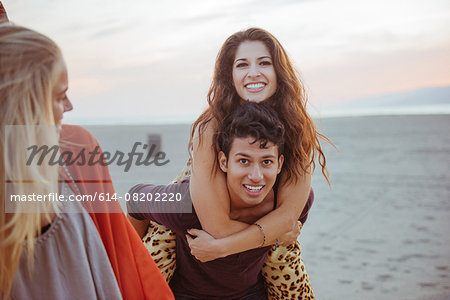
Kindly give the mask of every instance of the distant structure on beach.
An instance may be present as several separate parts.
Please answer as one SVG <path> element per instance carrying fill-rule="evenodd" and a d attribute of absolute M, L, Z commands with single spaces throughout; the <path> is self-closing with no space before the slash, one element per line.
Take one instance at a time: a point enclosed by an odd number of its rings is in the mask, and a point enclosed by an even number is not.
<path fill-rule="evenodd" d="M 155 154 L 161 151 L 161 135 L 159 134 L 148 134 L 147 137 L 148 152 L 148 154 L 150 157 L 155 156 Z"/>

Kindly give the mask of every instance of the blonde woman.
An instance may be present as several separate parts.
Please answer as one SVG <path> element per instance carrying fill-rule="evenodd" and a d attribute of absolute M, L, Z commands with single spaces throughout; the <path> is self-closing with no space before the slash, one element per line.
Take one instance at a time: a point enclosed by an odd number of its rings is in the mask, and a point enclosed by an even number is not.
<path fill-rule="evenodd" d="M 49 195 L 57 193 L 67 199 L 71 196 L 90 193 L 94 190 L 114 192 L 107 168 L 84 169 L 77 166 L 60 168 L 52 167 L 45 158 L 41 163 L 26 165 L 24 158 L 28 147 L 34 145 L 58 145 L 64 137 L 63 150 L 70 149 L 76 144 L 94 148 L 98 143 L 88 132 L 77 126 L 61 126 L 63 113 L 73 108 L 66 94 L 68 88 L 67 71 L 61 52 L 55 43 L 43 35 L 31 30 L 10 24 L 1 24 L 0 29 L 0 101 L 2 109 L 0 113 L 0 157 L 3 161 L 0 165 L 1 182 L 0 187 L 0 299 L 69 299 L 173 299 L 172 293 L 123 213 L 88 214 L 78 202 L 51 201 L 11 204 L 12 195 Z M 87 174 L 108 179 L 105 184 L 86 186 L 72 178 L 84 179 Z M 43 135 L 38 131 L 43 128 Z"/>
<path fill-rule="evenodd" d="M 3 23 L 0 27 L 0 98 L 2 109 L 0 117 L 2 127 L 1 132 L 2 181 L 1 192 L 1 208 L 10 210 L 1 213 L 1 250 L 0 254 L 1 268 L 1 292 L 3 298 L 42 298 L 59 299 L 74 295 L 84 298 L 98 297 L 112 299 L 122 299 L 119 288 L 101 240 L 92 221 L 82 207 L 49 201 L 11 207 L 4 205 L 11 199 L 11 195 L 48 195 L 60 191 L 68 196 L 72 191 L 64 183 L 58 188 L 58 169 L 51 167 L 44 161 L 41 165 L 27 166 L 21 155 L 29 145 L 58 145 L 58 126 L 61 122 L 63 112 L 71 109 L 71 105 L 66 95 L 67 87 L 67 71 L 59 49 L 53 42 L 44 36 L 24 28 Z M 32 126 L 55 125 L 52 132 L 49 126 L 44 134 L 37 134 Z M 67 210 L 76 210 L 78 214 L 63 214 Z"/>

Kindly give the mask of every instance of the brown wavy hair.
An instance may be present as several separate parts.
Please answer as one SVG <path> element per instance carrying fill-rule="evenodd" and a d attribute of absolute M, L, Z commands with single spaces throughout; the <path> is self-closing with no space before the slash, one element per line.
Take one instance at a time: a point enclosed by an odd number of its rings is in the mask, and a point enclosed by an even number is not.
<path fill-rule="evenodd" d="M 275 94 L 264 101 L 274 108 L 278 114 L 286 130 L 285 137 L 284 153 L 285 157 L 283 168 L 284 180 L 296 182 L 304 173 L 313 172 L 316 166 L 315 161 L 317 157 L 325 178 L 329 183 L 329 176 L 326 167 L 326 159 L 319 140 L 320 138 L 332 144 L 325 136 L 318 132 L 306 109 L 307 97 L 303 83 L 297 74 L 286 52 L 278 40 L 271 33 L 259 28 L 251 28 L 231 35 L 225 42 L 217 55 L 213 78 L 208 94 L 207 99 L 209 106 L 193 124 L 191 134 L 191 142 L 197 127 L 201 136 L 206 124 L 214 118 L 218 124 L 216 130 L 221 127 L 223 120 L 244 101 L 238 95 L 233 84 L 232 67 L 238 47 L 244 41 L 262 41 L 269 51 L 277 77 L 277 88 Z M 217 131 L 214 138 L 213 150 L 217 152 Z"/>

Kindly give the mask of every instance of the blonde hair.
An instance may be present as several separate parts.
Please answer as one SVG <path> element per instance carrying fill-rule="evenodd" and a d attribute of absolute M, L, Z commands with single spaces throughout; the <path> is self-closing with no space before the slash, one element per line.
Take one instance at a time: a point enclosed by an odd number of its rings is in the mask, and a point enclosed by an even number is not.
<path fill-rule="evenodd" d="M 52 102 L 52 91 L 56 76 L 56 67 L 62 60 L 61 52 L 55 43 L 43 35 L 26 28 L 7 23 L 0 25 L 0 104 L 2 108 L 0 112 L 0 157 L 2 161 L 0 168 L 0 298 L 9 298 L 14 277 L 22 252 L 23 247 L 26 246 L 29 266 L 33 265 L 34 237 L 40 234 L 42 220 L 50 221 L 50 212 L 54 210 L 54 204 L 50 202 L 33 206 L 33 213 L 25 213 L 20 205 L 16 206 L 13 213 L 6 213 L 5 209 L 6 197 L 11 194 L 24 195 L 32 193 L 44 195 L 52 192 L 56 192 L 58 188 L 58 171 L 56 167 L 51 167 L 45 162 L 40 165 L 26 166 L 20 151 L 24 153 L 28 145 L 58 145 L 57 132 L 41 135 L 36 135 L 33 130 L 33 126 L 40 125 L 54 125 Z M 7 130 L 13 128 L 6 125 L 24 125 L 25 130 Z"/>

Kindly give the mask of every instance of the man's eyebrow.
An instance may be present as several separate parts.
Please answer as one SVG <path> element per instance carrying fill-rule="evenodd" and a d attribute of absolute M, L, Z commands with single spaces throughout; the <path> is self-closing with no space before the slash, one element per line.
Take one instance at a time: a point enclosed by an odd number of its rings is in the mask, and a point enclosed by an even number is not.
<path fill-rule="evenodd" d="M 237 152 L 239 153 L 235 153 L 234 156 L 241 156 L 246 157 L 250 157 L 252 156 L 243 152 Z M 267 155 L 262 156 L 262 159 L 275 158 L 276 158 L 276 156 L 271 154 Z"/>
<path fill-rule="evenodd" d="M 276 158 L 276 156 L 274 155 L 266 155 L 261 158 L 265 159 L 272 158 Z"/>
<path fill-rule="evenodd" d="M 234 156 L 240 156 L 249 157 L 251 156 L 247 154 L 242 152 L 237 152 L 239 153 L 235 153 Z"/>

